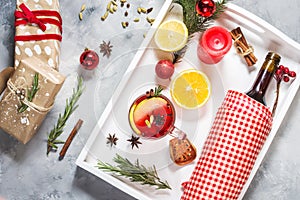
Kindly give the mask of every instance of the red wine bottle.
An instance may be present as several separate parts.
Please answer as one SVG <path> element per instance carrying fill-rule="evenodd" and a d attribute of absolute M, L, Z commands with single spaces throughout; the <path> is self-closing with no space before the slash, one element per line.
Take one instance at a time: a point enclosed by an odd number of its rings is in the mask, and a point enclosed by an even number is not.
<path fill-rule="evenodd" d="M 278 54 L 273 52 L 269 52 L 266 57 L 264 62 L 258 74 L 254 83 L 251 88 L 251 89 L 245 94 L 252 98 L 261 103 L 264 105 L 266 105 L 264 98 L 269 84 L 273 77 L 275 72 L 277 69 L 281 58 Z"/>

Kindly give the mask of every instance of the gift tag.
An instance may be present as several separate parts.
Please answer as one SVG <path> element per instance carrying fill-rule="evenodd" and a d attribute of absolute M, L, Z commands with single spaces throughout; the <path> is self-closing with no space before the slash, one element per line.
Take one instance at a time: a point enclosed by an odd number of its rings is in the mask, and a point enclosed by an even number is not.
<path fill-rule="evenodd" d="M 193 161 L 196 157 L 196 149 L 194 146 L 187 138 L 183 139 L 173 138 L 175 139 L 170 140 L 169 143 L 169 147 L 171 159 L 173 160 L 173 162 L 180 166 L 188 164 Z"/>

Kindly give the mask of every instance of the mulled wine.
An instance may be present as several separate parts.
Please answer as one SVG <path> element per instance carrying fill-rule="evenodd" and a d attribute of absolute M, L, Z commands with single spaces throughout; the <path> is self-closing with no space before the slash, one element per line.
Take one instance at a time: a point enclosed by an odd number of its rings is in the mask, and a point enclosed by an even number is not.
<path fill-rule="evenodd" d="M 168 98 L 163 95 L 155 96 L 144 94 L 136 99 L 133 103 L 130 108 L 129 115 L 129 119 L 130 125 L 136 134 L 140 136 L 145 138 L 158 139 L 172 132 L 174 128 L 175 116 L 175 112 L 174 107 Z"/>

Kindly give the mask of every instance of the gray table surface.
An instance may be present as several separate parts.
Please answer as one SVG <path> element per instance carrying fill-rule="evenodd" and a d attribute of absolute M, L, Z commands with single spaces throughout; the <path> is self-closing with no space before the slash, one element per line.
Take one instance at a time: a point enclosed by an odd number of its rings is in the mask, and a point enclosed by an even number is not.
<path fill-rule="evenodd" d="M 57 99 L 55 108 L 51 111 L 37 134 L 27 145 L 23 145 L 0 130 L 0 197 L 9 200 L 20 199 L 24 200 L 35 199 L 68 199 L 72 200 L 99 199 L 103 200 L 124 199 L 135 199 L 98 178 L 76 166 L 75 162 L 79 154 L 112 93 L 134 54 L 134 49 L 138 48 L 143 38 L 134 36 L 137 31 L 145 32 L 150 26 L 145 20 L 137 25 L 134 32 L 129 31 L 125 32 L 120 25 L 120 19 L 124 19 L 123 12 L 118 12 L 110 17 L 105 23 L 101 22 L 100 17 L 104 12 L 107 1 L 77 0 L 60 1 L 64 29 L 61 56 L 60 71 L 67 76 L 67 80 Z M 244 198 L 246 200 L 262 200 L 266 199 L 287 200 L 298 200 L 300 195 L 300 149 L 299 122 L 300 118 L 299 109 L 300 105 L 298 92 L 266 156 L 248 190 Z M 64 160 L 58 162 L 58 153 L 53 153 L 46 157 L 46 142 L 47 134 L 57 119 L 57 114 L 63 110 L 65 99 L 70 96 L 76 80 L 77 72 L 85 77 L 86 90 L 79 103 L 79 108 L 69 121 L 65 129 L 67 133 L 79 118 L 84 119 L 84 124 L 78 135 L 73 142 Z M 240 1 L 236 0 L 232 2 L 254 13 L 276 27 L 296 41 L 300 43 L 300 0 L 288 0 L 284 1 L 276 0 L 256 0 Z M 15 1 L 4 0 L 0 2 L 0 69 L 13 65 L 14 43 L 14 17 Z M 85 47 L 97 49 L 102 40 L 111 40 L 114 46 L 112 57 L 108 59 L 101 57 L 100 68 L 92 72 L 86 72 L 79 69 L 78 64 L 79 55 Z M 163 1 L 151 0 L 147 1 L 139 0 L 129 1 L 131 5 L 130 15 L 131 19 L 137 14 L 134 10 L 137 6 L 154 7 L 152 16 L 156 15 Z M 106 66 L 110 60 L 122 55 L 125 49 L 129 53 L 123 58 L 122 65 L 117 68 Z M 84 13 L 82 22 L 78 20 L 78 13 L 83 2 L 87 5 L 87 9 Z M 66 132 L 63 137 L 68 137 Z"/>

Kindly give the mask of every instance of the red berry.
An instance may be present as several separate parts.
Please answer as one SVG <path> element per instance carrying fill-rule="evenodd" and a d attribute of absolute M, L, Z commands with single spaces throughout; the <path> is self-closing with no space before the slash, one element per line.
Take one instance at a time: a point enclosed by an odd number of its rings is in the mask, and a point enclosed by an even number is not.
<path fill-rule="evenodd" d="M 275 73 L 276 73 L 277 76 L 283 75 L 282 74 L 283 71 L 281 69 L 277 69 Z"/>
<path fill-rule="evenodd" d="M 89 70 L 95 69 L 98 66 L 99 62 L 99 58 L 98 54 L 94 51 L 93 50 L 85 49 L 85 51 L 81 54 L 80 59 L 80 63 L 82 68 Z"/>
<path fill-rule="evenodd" d="M 295 78 L 296 76 L 296 72 L 292 71 L 290 71 L 289 74 L 290 77 Z"/>
<path fill-rule="evenodd" d="M 287 67 L 285 67 L 283 71 L 284 71 L 284 74 L 289 74 L 289 68 Z"/>
<path fill-rule="evenodd" d="M 280 65 L 279 68 L 280 70 L 284 70 L 286 68 L 282 65 Z"/>
<path fill-rule="evenodd" d="M 174 71 L 174 65 L 171 61 L 167 60 L 161 60 L 156 64 L 155 71 L 158 77 L 162 78 L 163 79 L 167 79 L 171 77 L 173 75 Z"/>
<path fill-rule="evenodd" d="M 288 76 L 284 76 L 283 79 L 284 82 L 289 82 L 290 78 Z"/>

